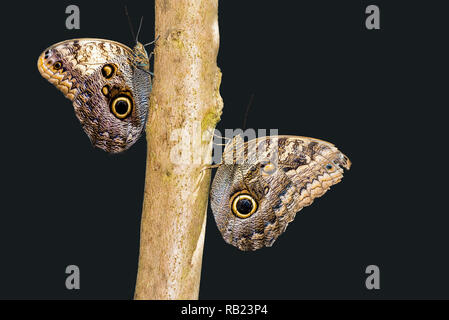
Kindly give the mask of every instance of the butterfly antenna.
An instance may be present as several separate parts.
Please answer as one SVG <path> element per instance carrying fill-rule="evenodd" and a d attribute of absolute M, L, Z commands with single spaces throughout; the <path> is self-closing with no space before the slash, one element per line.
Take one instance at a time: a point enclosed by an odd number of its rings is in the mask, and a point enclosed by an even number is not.
<path fill-rule="evenodd" d="M 208 129 L 207 131 L 209 131 L 207 132 L 217 138 L 222 139 L 228 140 L 232 140 L 232 138 L 226 137 L 219 135 L 215 134 L 215 131 L 214 133 L 215 129 L 213 132 L 212 129 Z"/>
<path fill-rule="evenodd" d="M 249 112 L 249 111 L 254 99 L 254 93 L 252 93 L 247 107 L 246 110 L 245 114 L 242 128 L 244 132 L 246 129 L 246 125 Z"/>
<path fill-rule="evenodd" d="M 143 20 L 143 15 L 140 20 L 139 26 L 136 38 L 135 38 L 136 40 L 136 44 L 138 41 L 138 39 L 140 32 Z"/>
<path fill-rule="evenodd" d="M 133 39 L 134 39 L 138 39 L 136 37 L 134 31 L 132 23 L 129 15 L 128 12 L 127 6 L 125 4 L 125 14 L 127 17 L 130 29 Z M 136 40 L 136 44 L 137 42 L 137 40 Z"/>
<path fill-rule="evenodd" d="M 248 103 L 244 117 L 242 129 L 243 129 L 244 132 L 246 129 L 247 120 L 249 113 L 251 107 L 254 99 L 254 93 L 252 93 L 250 97 L 249 103 Z M 240 173 L 242 176 L 242 180 L 244 185 L 247 190 L 250 190 L 247 185 L 245 180 L 245 176 L 243 170 L 242 171 L 242 166 L 238 166 Z M 243 139 L 241 148 L 242 148 L 243 155 L 244 161 L 243 159 L 243 164 L 247 165 L 245 162 L 245 156 L 249 158 L 249 154 L 245 155 L 244 145 L 244 141 Z M 236 151 L 237 153 L 237 148 Z"/>

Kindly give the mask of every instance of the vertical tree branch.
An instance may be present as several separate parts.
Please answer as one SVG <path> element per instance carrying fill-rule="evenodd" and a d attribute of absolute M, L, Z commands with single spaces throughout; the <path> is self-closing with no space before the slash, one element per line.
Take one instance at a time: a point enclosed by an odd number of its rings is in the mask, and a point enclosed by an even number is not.
<path fill-rule="evenodd" d="M 154 85 L 150 101 L 150 112 L 146 129 L 147 137 L 147 155 L 146 178 L 141 228 L 140 253 L 135 299 L 198 299 L 210 177 L 210 170 L 202 170 L 206 164 L 210 163 L 212 144 L 212 133 L 220 117 L 223 104 L 219 91 L 221 73 L 216 64 L 219 43 L 218 20 L 218 0 L 156 0 L 155 14 L 156 36 L 160 36 L 155 49 Z"/>

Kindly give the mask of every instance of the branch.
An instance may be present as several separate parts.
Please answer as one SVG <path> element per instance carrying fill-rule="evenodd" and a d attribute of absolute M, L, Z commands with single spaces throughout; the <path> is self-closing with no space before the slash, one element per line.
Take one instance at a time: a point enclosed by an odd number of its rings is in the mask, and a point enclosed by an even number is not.
<path fill-rule="evenodd" d="M 198 299 L 210 179 L 210 170 L 202 170 L 211 161 L 212 139 L 211 134 L 220 118 L 223 104 L 219 91 L 221 73 L 216 64 L 219 43 L 218 20 L 218 0 L 156 0 L 156 27 L 155 34 L 160 37 L 156 44 L 155 53 L 154 84 L 150 102 L 150 111 L 146 129 L 147 141 L 147 158 L 145 192 L 141 225 L 140 254 L 135 294 L 135 299 Z"/>

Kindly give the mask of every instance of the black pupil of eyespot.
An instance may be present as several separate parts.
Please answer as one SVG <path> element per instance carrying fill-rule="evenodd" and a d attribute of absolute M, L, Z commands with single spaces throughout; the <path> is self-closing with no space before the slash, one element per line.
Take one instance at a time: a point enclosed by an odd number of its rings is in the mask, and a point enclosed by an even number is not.
<path fill-rule="evenodd" d="M 251 201 L 247 199 L 241 199 L 237 201 L 236 207 L 239 213 L 245 215 L 249 213 L 250 213 L 253 208 L 253 205 Z"/>
<path fill-rule="evenodd" d="M 123 100 L 120 100 L 116 103 L 115 108 L 117 113 L 120 114 L 125 114 L 128 110 L 128 104 L 127 102 Z"/>
<path fill-rule="evenodd" d="M 330 164 L 329 164 L 325 167 L 329 170 L 332 169 L 332 165 Z"/>

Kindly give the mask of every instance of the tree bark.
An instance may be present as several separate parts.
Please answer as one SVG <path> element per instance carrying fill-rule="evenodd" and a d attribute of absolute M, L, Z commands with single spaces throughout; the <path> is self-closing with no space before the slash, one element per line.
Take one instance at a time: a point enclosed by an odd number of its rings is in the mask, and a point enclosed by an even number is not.
<path fill-rule="evenodd" d="M 219 90 L 222 75 L 216 64 L 216 60 L 219 46 L 218 15 L 218 0 L 155 0 L 155 35 L 160 37 L 155 46 L 154 85 L 150 100 L 150 111 L 146 129 L 147 149 L 146 181 L 141 226 L 140 253 L 135 295 L 135 299 L 198 299 L 210 179 L 210 170 L 204 170 L 205 166 L 210 163 L 212 147 L 212 133 L 220 117 L 223 105 Z"/>

